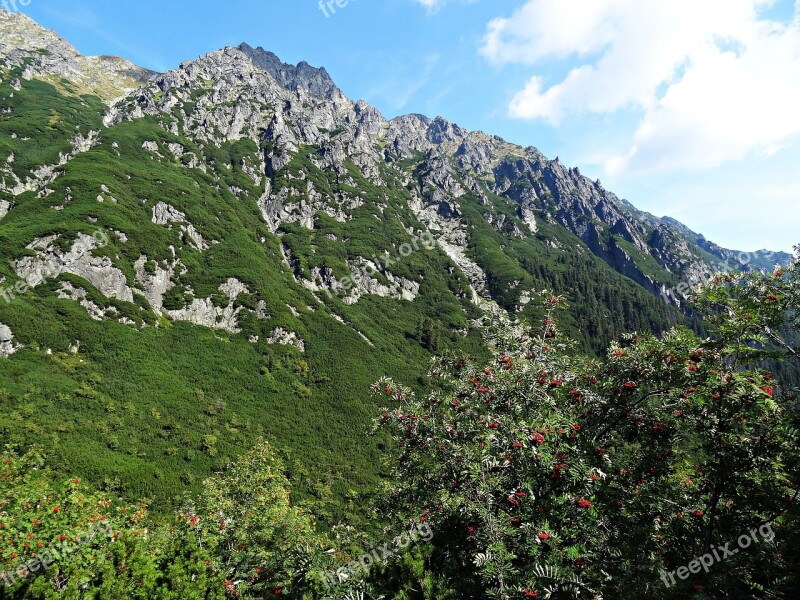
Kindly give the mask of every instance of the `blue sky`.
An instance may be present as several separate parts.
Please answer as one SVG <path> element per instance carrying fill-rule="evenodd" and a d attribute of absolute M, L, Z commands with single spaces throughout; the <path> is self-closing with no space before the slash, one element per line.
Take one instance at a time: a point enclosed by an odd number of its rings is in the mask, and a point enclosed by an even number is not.
<path fill-rule="evenodd" d="M 41 24 L 59 32 L 85 54 L 116 54 L 159 72 L 216 49 L 244 41 L 271 50 L 287 62 L 304 61 L 327 68 L 340 88 L 353 99 L 363 98 L 388 117 L 411 112 L 443 116 L 469 129 L 480 129 L 523 145 L 531 145 L 592 177 L 645 211 L 675 217 L 721 245 L 741 250 L 764 248 L 789 251 L 800 239 L 800 64 L 800 0 L 457 0 L 343 0 L 322 12 L 318 0 L 195 0 L 191 3 L 148 0 L 31 0 L 23 10 Z"/>

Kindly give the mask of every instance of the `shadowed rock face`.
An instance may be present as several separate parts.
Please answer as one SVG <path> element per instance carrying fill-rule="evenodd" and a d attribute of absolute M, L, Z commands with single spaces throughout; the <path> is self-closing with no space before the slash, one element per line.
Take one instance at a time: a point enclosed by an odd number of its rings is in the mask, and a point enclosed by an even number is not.
<path fill-rule="evenodd" d="M 338 89 L 325 69 L 312 67 L 307 62 L 303 61 L 294 66 L 282 62 L 274 53 L 267 51 L 260 47 L 254 49 L 244 42 L 237 48 L 249 57 L 255 66 L 267 72 L 283 86 L 293 91 L 301 88 L 305 90 L 311 95 L 318 98 L 330 98 Z"/>

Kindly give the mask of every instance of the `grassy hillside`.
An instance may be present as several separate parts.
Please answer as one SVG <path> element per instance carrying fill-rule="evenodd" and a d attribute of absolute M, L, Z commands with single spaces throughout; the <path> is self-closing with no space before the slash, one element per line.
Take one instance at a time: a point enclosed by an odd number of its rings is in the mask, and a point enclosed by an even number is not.
<path fill-rule="evenodd" d="M 249 288 L 234 304 L 250 311 L 263 302 L 265 320 L 243 310 L 237 333 L 169 320 L 155 311 L 144 297 L 135 293 L 133 302 L 107 297 L 85 280 L 69 273 L 49 280 L 10 303 L 0 302 L 0 320 L 25 347 L 0 363 L 0 443 L 41 446 L 63 470 L 80 474 L 100 488 L 128 496 L 170 500 L 197 488 L 206 476 L 264 436 L 289 454 L 298 496 L 329 485 L 338 499 L 373 486 L 381 471 L 377 451 L 383 439 L 363 437 L 377 406 L 367 396 L 369 384 L 384 373 L 418 386 L 433 353 L 452 351 L 480 354 L 484 351 L 479 335 L 469 322 L 480 313 L 467 299 L 468 282 L 442 250 L 422 248 L 403 259 L 395 250 L 422 226 L 409 208 L 409 195 L 396 171 L 385 167 L 382 187 L 369 182 L 352 163 L 347 171 L 355 187 L 314 164 L 315 147 L 303 147 L 275 177 L 274 185 L 303 176 L 326 194 L 358 197 L 361 203 L 343 223 L 319 212 L 314 230 L 286 222 L 276 236 L 265 225 L 256 203 L 267 181 L 250 175 L 261 162 L 262 148 L 248 139 L 216 147 L 169 133 L 155 117 L 102 127 L 99 99 L 66 95 L 47 83 L 31 81 L 15 92 L 9 85 L 18 72 L 10 72 L 0 85 L 0 100 L 12 110 L 0 118 L 0 159 L 15 154 L 10 166 L 21 178 L 33 168 L 58 162 L 59 153 L 70 152 L 73 135 L 100 131 L 98 144 L 64 164 L 44 197 L 30 191 L 15 197 L 2 193 L 15 206 L 0 223 L 0 271 L 6 287 L 16 283 L 15 261 L 35 253 L 24 248 L 35 239 L 55 234 L 64 251 L 78 235 L 103 230 L 111 243 L 92 252 L 95 257 L 108 257 L 133 285 L 136 261 L 146 255 L 146 272 L 169 267 L 177 256 L 186 270 L 176 270 L 175 287 L 164 295 L 165 309 L 181 308 L 193 298 L 211 298 L 216 307 L 228 304 L 218 287 L 233 276 Z M 471 256 L 487 273 L 491 295 L 502 307 L 515 308 L 522 289 L 549 287 L 569 295 L 573 308 L 564 325 L 586 350 L 599 350 L 624 330 L 662 330 L 681 319 L 680 314 L 596 258 L 567 230 L 543 221 L 538 236 L 515 240 L 495 230 L 482 218 L 478 202 L 465 197 L 462 208 L 470 228 Z M 398 259 L 391 272 L 421 285 L 414 302 L 367 295 L 354 305 L 304 288 L 295 277 L 310 279 L 313 267 L 330 267 L 337 278 L 348 275 L 348 262 L 389 252 Z M 209 248 L 198 250 L 178 224 L 158 225 L 151 220 L 154 206 L 161 200 L 181 212 L 203 237 Z M 111 318 L 95 321 L 76 301 L 57 297 L 64 281 L 80 289 Z M 298 335 L 306 349 L 265 342 L 278 327 Z M 199 156 L 208 169 L 187 168 Z M 527 308 L 521 316 L 538 321 L 535 309 Z M 283 259 L 287 249 L 295 263 L 290 267 Z M 169 144 L 178 144 L 183 150 L 175 156 Z M 510 211 L 498 198 L 494 209 Z M 286 202 L 307 201 L 301 194 Z"/>

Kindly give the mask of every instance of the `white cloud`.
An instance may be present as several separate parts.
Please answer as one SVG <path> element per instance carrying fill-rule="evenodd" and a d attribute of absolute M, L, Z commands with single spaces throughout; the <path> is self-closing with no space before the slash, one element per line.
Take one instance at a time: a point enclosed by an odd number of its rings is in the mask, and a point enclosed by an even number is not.
<path fill-rule="evenodd" d="M 704 169 L 752 156 L 769 156 L 800 139 L 800 5 L 796 0 L 794 21 L 789 24 L 765 20 L 759 13 L 775 4 L 773 0 L 561 0 L 529 0 L 510 17 L 491 20 L 481 51 L 493 62 L 552 67 L 567 59 L 574 65 L 561 80 L 551 84 L 543 74 L 536 74 L 513 98 L 508 108 L 511 117 L 546 121 L 554 125 L 577 115 L 610 115 L 632 110 L 641 118 L 625 153 L 605 157 L 604 168 L 612 176 L 692 169 Z"/>
<path fill-rule="evenodd" d="M 679 220 L 724 247 L 747 251 L 765 248 L 775 250 L 789 251 L 800 242 L 797 227 L 797 203 L 800 190 L 796 182 L 783 180 L 781 173 L 793 162 L 788 158 L 777 165 L 758 164 L 756 168 L 741 169 L 734 164 L 691 177 L 676 178 L 666 175 L 650 177 L 644 189 L 636 184 L 637 206 L 659 215 L 666 214 Z M 794 155 L 790 158 L 796 161 L 798 157 Z"/>

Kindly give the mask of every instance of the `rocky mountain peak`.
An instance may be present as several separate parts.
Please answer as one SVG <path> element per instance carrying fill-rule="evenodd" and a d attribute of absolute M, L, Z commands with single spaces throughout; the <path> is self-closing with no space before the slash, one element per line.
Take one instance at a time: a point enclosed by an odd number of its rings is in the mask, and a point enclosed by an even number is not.
<path fill-rule="evenodd" d="M 28 63 L 23 75 L 25 79 L 55 75 L 63 77 L 77 86 L 76 94 L 91 93 L 107 101 L 120 97 L 140 87 L 155 76 L 154 72 L 137 66 L 125 59 L 108 56 L 83 56 L 68 42 L 53 31 L 44 28 L 22 13 L 0 10 L 0 57 L 9 69 Z"/>
<path fill-rule="evenodd" d="M 256 67 L 267 72 L 283 86 L 291 90 L 304 89 L 311 95 L 318 98 L 326 99 L 331 98 L 338 89 L 325 68 L 315 68 L 305 61 L 301 61 L 295 66 L 282 62 L 277 55 L 260 47 L 254 48 L 243 42 L 237 48 L 249 58 Z"/>
<path fill-rule="evenodd" d="M 75 48 L 55 32 L 44 28 L 21 12 L 10 12 L 0 9 L 0 48 L 0 54 L 5 55 L 15 50 L 46 50 L 60 55 L 64 54 L 79 55 Z"/>

